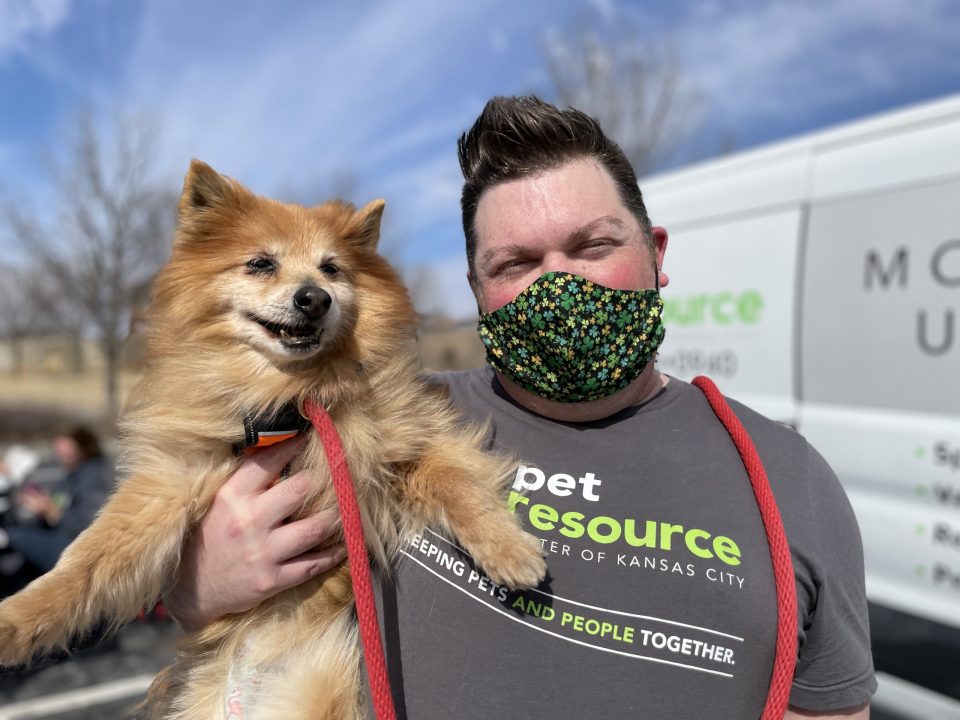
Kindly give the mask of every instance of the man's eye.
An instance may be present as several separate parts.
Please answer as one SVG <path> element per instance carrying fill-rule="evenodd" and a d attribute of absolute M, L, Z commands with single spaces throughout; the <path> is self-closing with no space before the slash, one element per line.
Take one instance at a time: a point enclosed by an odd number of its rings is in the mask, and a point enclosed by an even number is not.
<path fill-rule="evenodd" d="M 595 238 L 583 243 L 578 250 L 585 251 L 594 250 L 594 249 L 606 247 L 610 245 L 612 242 L 604 238 Z"/>
<path fill-rule="evenodd" d="M 250 260 L 247 264 L 248 268 L 249 268 L 256 273 L 266 273 L 274 271 L 276 268 L 274 261 L 265 257 L 260 257 Z"/>
<path fill-rule="evenodd" d="M 517 258 L 502 263 L 497 267 L 496 274 L 499 274 L 512 271 L 522 267 L 530 262 L 530 260 L 521 258 Z"/>

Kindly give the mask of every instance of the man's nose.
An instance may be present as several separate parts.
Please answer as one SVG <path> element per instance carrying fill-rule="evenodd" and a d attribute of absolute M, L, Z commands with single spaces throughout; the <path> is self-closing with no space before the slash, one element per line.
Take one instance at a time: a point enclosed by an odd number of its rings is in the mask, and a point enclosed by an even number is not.
<path fill-rule="evenodd" d="M 321 318 L 326 314 L 330 307 L 332 300 L 331 296 L 324 289 L 312 284 L 302 286 L 296 292 L 293 299 L 294 306 L 304 314 L 308 319 L 315 320 Z"/>
<path fill-rule="evenodd" d="M 578 274 L 582 267 L 582 263 L 579 263 L 574 259 L 570 257 L 565 253 L 559 252 L 545 255 L 541 263 L 539 270 L 539 275 L 550 272 Z"/>

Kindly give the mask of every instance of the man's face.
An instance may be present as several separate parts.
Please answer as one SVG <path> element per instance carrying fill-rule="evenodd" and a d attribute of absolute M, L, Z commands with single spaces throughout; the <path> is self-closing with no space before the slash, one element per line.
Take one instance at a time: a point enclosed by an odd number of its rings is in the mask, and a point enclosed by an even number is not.
<path fill-rule="evenodd" d="M 615 183 L 605 169 L 594 159 L 580 159 L 536 176 L 505 182 L 488 189 L 480 198 L 476 215 L 477 239 L 474 274 L 470 279 L 482 312 L 491 312 L 508 303 L 546 271 L 572 272 L 609 288 L 630 290 L 656 287 L 654 262 L 637 220 L 621 202 Z M 654 228 L 654 239 L 657 246 L 657 267 L 661 265 L 666 243 L 666 233 L 660 228 Z"/>

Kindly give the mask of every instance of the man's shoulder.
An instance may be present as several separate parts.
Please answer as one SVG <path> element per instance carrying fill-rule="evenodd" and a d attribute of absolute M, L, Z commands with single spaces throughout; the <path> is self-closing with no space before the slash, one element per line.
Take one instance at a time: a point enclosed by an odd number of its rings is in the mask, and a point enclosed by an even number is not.
<path fill-rule="evenodd" d="M 804 437 L 790 424 L 774 419 L 762 414 L 746 404 L 725 394 L 722 387 L 717 386 L 721 394 L 759 451 L 764 450 L 771 451 L 779 455 L 786 453 L 795 457 L 809 452 L 811 447 Z M 703 392 L 695 384 L 670 377 L 670 383 L 677 386 L 678 394 L 691 400 L 699 411 L 713 414 Z"/>
<path fill-rule="evenodd" d="M 454 403 L 459 406 L 468 406 L 471 400 L 481 397 L 493 392 L 493 374 L 489 366 L 464 370 L 436 371 L 426 371 L 424 375 L 429 385 L 446 389 Z"/>
<path fill-rule="evenodd" d="M 812 527 L 817 525 L 816 518 L 825 514 L 834 518 L 838 508 L 847 508 L 849 502 L 839 480 L 827 461 L 798 430 L 787 424 L 769 418 L 734 399 L 726 398 L 749 436 L 758 453 L 772 490 L 783 513 L 785 522 L 797 533 L 796 524 L 805 523 Z"/>

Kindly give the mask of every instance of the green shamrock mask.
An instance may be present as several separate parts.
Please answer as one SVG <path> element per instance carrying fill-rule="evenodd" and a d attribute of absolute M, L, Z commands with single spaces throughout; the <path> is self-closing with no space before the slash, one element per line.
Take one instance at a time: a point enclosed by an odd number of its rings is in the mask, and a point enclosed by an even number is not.
<path fill-rule="evenodd" d="M 621 390 L 639 376 L 662 342 L 664 330 L 661 318 L 662 302 L 656 289 L 630 291 L 611 289 L 570 273 L 548 272 L 535 281 L 508 304 L 479 318 L 479 332 L 486 349 L 487 361 L 497 370 L 521 387 L 545 398 L 561 402 L 580 402 L 600 399 Z"/>

